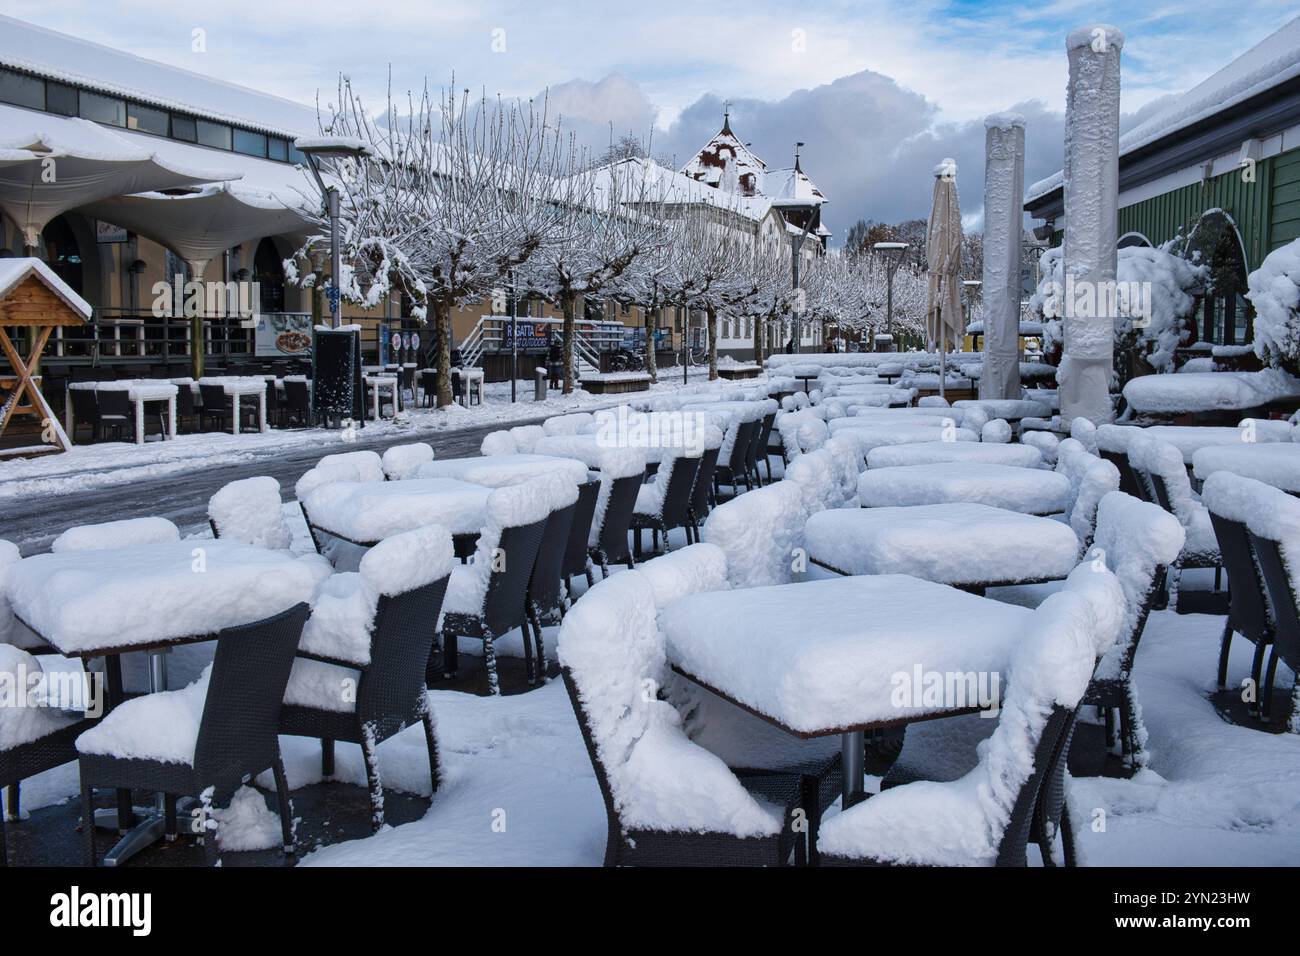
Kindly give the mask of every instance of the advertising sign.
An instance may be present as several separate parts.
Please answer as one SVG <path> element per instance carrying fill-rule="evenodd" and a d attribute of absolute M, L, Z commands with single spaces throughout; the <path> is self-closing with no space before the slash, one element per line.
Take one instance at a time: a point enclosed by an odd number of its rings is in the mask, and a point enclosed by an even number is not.
<path fill-rule="evenodd" d="M 261 315 L 255 334 L 255 354 L 259 357 L 309 357 L 311 353 L 312 338 L 311 315 L 304 313 L 272 313 Z"/>

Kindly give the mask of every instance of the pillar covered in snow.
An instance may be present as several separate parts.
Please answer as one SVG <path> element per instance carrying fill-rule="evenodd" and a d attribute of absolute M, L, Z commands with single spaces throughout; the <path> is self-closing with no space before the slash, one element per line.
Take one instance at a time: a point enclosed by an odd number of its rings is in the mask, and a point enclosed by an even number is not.
<path fill-rule="evenodd" d="M 1020 266 L 1023 228 L 1022 198 L 1024 194 L 1024 117 L 1013 113 L 996 113 L 985 118 L 986 142 L 982 292 L 984 333 L 984 353 L 979 392 L 981 400 L 1021 398 L 1019 366 L 1019 323 L 1021 288 Z"/>
<path fill-rule="evenodd" d="M 1058 377 L 1063 426 L 1080 416 L 1099 424 L 1114 417 L 1109 394 L 1112 370 L 1113 335 L 1118 225 L 1118 152 L 1120 105 L 1120 57 L 1124 35 L 1114 26 L 1096 25 L 1072 30 L 1067 39 L 1069 67 L 1065 132 L 1064 186 L 1064 346 Z"/>

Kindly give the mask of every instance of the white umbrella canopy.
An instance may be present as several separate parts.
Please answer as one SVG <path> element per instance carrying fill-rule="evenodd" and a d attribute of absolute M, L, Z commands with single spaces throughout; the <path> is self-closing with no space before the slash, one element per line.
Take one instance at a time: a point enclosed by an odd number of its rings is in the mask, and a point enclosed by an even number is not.
<path fill-rule="evenodd" d="M 959 343 L 964 332 L 964 322 L 960 301 L 960 274 L 962 234 L 960 211 L 956 185 L 956 162 L 947 157 L 935 168 L 932 207 L 927 228 L 927 333 L 931 342 L 937 342 L 940 355 L 939 395 L 944 395 L 946 374 L 945 359 L 947 342 Z"/>
<path fill-rule="evenodd" d="M 62 213 L 108 197 L 240 178 L 236 169 L 207 168 L 163 156 L 146 137 L 128 138 L 86 120 L 53 116 L 0 105 L 0 209 L 21 228 L 25 246 L 37 247 L 41 232 L 48 223 Z"/>

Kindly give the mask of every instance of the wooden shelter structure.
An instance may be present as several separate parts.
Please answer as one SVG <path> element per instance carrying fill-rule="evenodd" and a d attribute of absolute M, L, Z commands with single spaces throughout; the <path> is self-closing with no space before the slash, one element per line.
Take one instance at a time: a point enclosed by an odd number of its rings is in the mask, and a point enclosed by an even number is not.
<path fill-rule="evenodd" d="M 0 447 L 0 457 L 46 451 L 65 451 L 71 444 L 40 389 L 39 363 L 46 344 L 55 326 L 85 325 L 92 315 L 92 307 L 66 284 L 42 261 L 36 258 L 0 259 L 0 352 L 5 360 L 0 365 L 0 395 L 4 396 L 0 410 L 0 439 L 17 415 L 34 417 L 39 424 L 40 444 L 11 448 Z M 26 347 L 26 355 L 21 355 L 16 337 Z"/>

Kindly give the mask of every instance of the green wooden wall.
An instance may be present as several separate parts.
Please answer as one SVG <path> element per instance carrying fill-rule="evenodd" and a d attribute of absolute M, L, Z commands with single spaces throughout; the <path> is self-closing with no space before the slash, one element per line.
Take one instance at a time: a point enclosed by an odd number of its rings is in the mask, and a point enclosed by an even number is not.
<path fill-rule="evenodd" d="M 1254 182 L 1245 182 L 1239 169 L 1215 176 L 1205 183 L 1187 186 L 1119 209 L 1120 235 L 1138 231 L 1157 246 L 1190 230 L 1205 211 L 1218 208 L 1229 214 L 1240 232 L 1245 251 L 1247 271 L 1254 271 L 1271 250 L 1300 237 L 1300 152 L 1300 148 L 1262 160 L 1256 165 Z"/>

